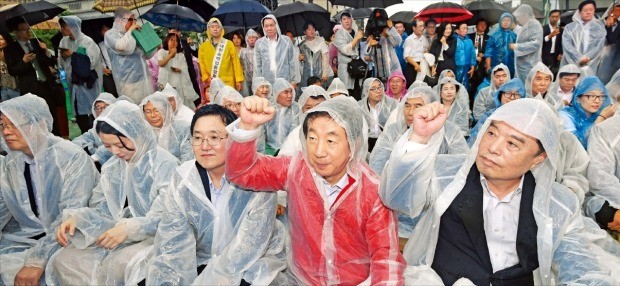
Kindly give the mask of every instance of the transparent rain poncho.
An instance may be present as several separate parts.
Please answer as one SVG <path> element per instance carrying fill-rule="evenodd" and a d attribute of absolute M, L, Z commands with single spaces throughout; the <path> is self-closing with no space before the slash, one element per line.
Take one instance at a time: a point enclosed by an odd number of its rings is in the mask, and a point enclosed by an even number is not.
<path fill-rule="evenodd" d="M 579 84 L 575 88 L 573 95 L 572 104 L 561 110 L 560 109 L 559 115 L 564 125 L 564 129 L 573 133 L 587 150 L 587 143 L 590 130 L 602 110 L 611 104 L 610 96 L 606 88 L 596 76 L 587 76 L 581 80 Z M 579 102 L 577 98 L 594 90 L 602 92 L 605 96 L 605 99 L 601 103 L 600 107 L 594 114 L 588 115 Z"/>
<path fill-rule="evenodd" d="M 509 18 L 511 21 L 510 28 L 504 29 L 499 25 L 494 29 L 489 32 L 489 37 L 485 49 L 485 58 L 491 58 L 491 68 L 501 63 L 505 64 L 510 69 L 510 74 L 515 75 L 515 52 L 509 49 L 509 45 L 516 42 L 517 35 L 511 28 L 514 23 L 514 19 L 510 13 L 507 12 L 502 14 L 498 22 L 500 25 L 504 18 Z"/>
<path fill-rule="evenodd" d="M 329 86 L 327 90 L 327 93 L 329 97 L 336 93 L 341 93 L 349 97 L 349 93 L 347 88 L 340 78 L 334 78 Z"/>
<path fill-rule="evenodd" d="M 561 62 L 561 66 L 568 64 L 574 64 L 584 68 L 589 68 L 591 73 L 596 74 L 601 58 L 602 52 L 606 42 L 606 31 L 604 22 L 593 18 L 590 22 L 584 23 L 579 14 L 579 10 L 577 10 L 572 18 L 574 21 L 565 26 L 562 35 L 562 41 L 563 53 Z M 580 65 L 580 61 L 586 56 L 591 60 L 585 65 Z"/>
<path fill-rule="evenodd" d="M 210 190 L 205 190 L 194 159 L 181 165 L 174 171 L 167 195 L 163 198 L 165 207 L 155 239 L 154 248 L 154 257 L 149 265 L 146 285 L 188 285 L 192 284 L 203 285 L 239 285 L 242 279 L 252 284 L 267 285 L 274 279 L 277 273 L 286 267 L 286 258 L 285 247 L 286 235 L 284 227 L 275 217 L 276 207 L 276 194 L 242 189 L 231 184 L 224 185 L 223 197 L 219 199 L 219 209 L 215 208 L 205 194 Z M 196 268 L 201 265 L 207 266 L 197 278 Z"/>
<path fill-rule="evenodd" d="M 305 113 L 299 111 L 299 120 L 300 124 L 295 127 L 288 135 L 285 140 L 280 149 L 278 156 L 292 156 L 301 150 L 301 141 L 300 137 L 301 129 L 301 125 L 304 120 Z M 304 89 L 298 101 L 299 106 L 302 110 L 307 101 L 311 97 L 322 97 L 329 101 L 330 98 L 327 92 L 321 86 L 312 85 L 305 88 Z"/>
<path fill-rule="evenodd" d="M 265 124 L 266 130 L 266 142 L 273 150 L 279 150 L 282 145 L 291 131 L 300 124 L 299 121 L 299 115 L 301 112 L 300 106 L 297 102 L 293 101 L 291 105 L 287 107 L 282 106 L 276 102 L 276 99 L 280 93 L 288 89 L 292 89 L 292 98 L 295 99 L 295 91 L 290 83 L 286 80 L 282 78 L 277 78 L 273 86 L 273 96 L 270 101 L 275 108 L 275 115 L 273 119 Z"/>
<path fill-rule="evenodd" d="M 115 13 L 113 27 L 105 33 L 104 39 L 110 60 L 110 66 L 113 72 L 113 76 L 118 93 L 129 97 L 135 102 L 141 102 L 143 98 L 149 95 L 153 92 L 153 87 L 151 84 L 147 64 L 145 59 L 151 58 L 151 55 L 144 55 L 138 46 L 136 41 L 132 35 L 126 31 L 125 26 L 129 18 L 133 15 L 130 11 L 123 9 L 118 9 Z"/>
<path fill-rule="evenodd" d="M 538 94 L 533 94 L 532 84 L 535 77 L 538 72 L 547 75 L 551 77 L 551 83 L 553 82 L 554 76 L 550 69 L 543 63 L 539 61 L 530 69 L 525 82 L 526 96 L 529 98 L 534 98 L 538 99 L 543 100 L 548 104 L 551 109 L 557 112 L 562 109 L 564 105 L 562 100 L 559 96 L 556 90 L 553 89 L 553 84 L 550 84 L 545 94 L 537 93 Z"/>
<path fill-rule="evenodd" d="M 588 140 L 588 153 L 590 157 L 590 163 L 587 174 L 590 188 L 584 209 L 585 214 L 590 217 L 595 218 L 595 214 L 600 211 L 602 206 L 607 201 L 611 208 L 620 209 L 620 146 L 618 146 L 620 139 L 620 116 L 615 115 L 593 127 Z"/>
<path fill-rule="evenodd" d="M 474 101 L 473 110 L 473 115 L 476 120 L 480 119 L 486 112 L 497 107 L 495 104 L 494 96 L 499 86 L 496 86 L 492 83 L 490 86 L 482 88 L 478 93 Z M 506 65 L 501 63 L 493 68 L 490 75 L 492 80 L 494 73 L 500 69 L 507 73 L 507 78 L 510 79 L 511 77 L 510 71 Z"/>
<path fill-rule="evenodd" d="M 235 89 L 229 86 L 224 86 L 218 93 L 214 98 L 213 103 L 221 106 L 225 106 L 224 103 L 224 99 L 231 101 L 240 103 L 243 99 L 243 96 Z"/>
<path fill-rule="evenodd" d="M 177 158 L 157 145 L 157 140 L 149 124 L 142 117 L 142 110 L 137 106 L 121 100 L 106 109 L 96 120 L 107 123 L 121 133 L 135 145 L 135 152 L 129 161 L 114 156 L 102 166 L 100 183 L 95 187 L 87 207 L 63 211 L 63 221 L 73 217 L 76 223 L 76 234 L 69 238 L 71 245 L 62 250 L 48 269 L 47 285 L 87 285 L 113 285 L 137 283 L 146 273 L 146 263 L 132 263 L 144 259 L 146 255 L 142 251 L 152 245 L 163 208 L 162 196 L 166 191 L 172 175 L 177 165 Z M 99 236 L 109 229 L 124 224 L 126 228 L 128 238 L 112 251 L 98 247 L 94 243 Z M 124 280 L 127 273 L 142 273 L 136 281 Z"/>
<path fill-rule="evenodd" d="M 369 128 L 373 128 L 373 126 L 378 125 L 381 131 L 386 128 L 386 124 L 389 117 L 392 111 L 397 108 L 398 102 L 392 98 L 382 94 L 380 102 L 374 107 L 377 108 L 376 117 L 374 117 L 371 110 L 369 106 L 369 98 L 370 89 L 375 81 L 378 81 L 380 84 L 381 91 L 385 90 L 383 83 L 379 79 L 375 78 L 368 78 L 363 82 L 362 95 L 362 99 L 358 103 L 367 118 L 369 118 L 368 125 Z"/>
<path fill-rule="evenodd" d="M 103 145 L 96 131 L 95 126 L 88 130 L 88 131 L 72 140 L 73 143 L 87 151 L 91 156 L 97 152 L 97 149 Z M 110 93 L 102 92 L 92 104 L 92 114 L 95 115 L 95 106 L 97 102 L 103 102 L 110 105 L 118 100 Z"/>
<path fill-rule="evenodd" d="M 463 137 L 468 135 L 470 131 L 469 124 L 469 120 L 471 111 L 469 109 L 469 105 L 465 105 L 464 100 L 460 97 L 468 97 L 467 89 L 453 78 L 449 77 L 445 77 L 441 79 L 436 87 L 439 93 L 434 94 L 438 97 L 434 100 L 442 102 L 441 97 L 441 91 L 443 84 L 450 83 L 454 84 L 457 89 L 454 101 L 449 111 L 447 120 L 453 123 L 460 128 Z"/>
<path fill-rule="evenodd" d="M 522 80 L 526 78 L 531 69 L 539 62 L 541 61 L 541 55 L 543 39 L 543 29 L 541 24 L 535 17 L 532 7 L 526 4 L 522 4 L 515 10 L 514 14 L 521 27 L 517 34 L 514 52 L 515 56 L 515 77 Z"/>
<path fill-rule="evenodd" d="M 173 112 L 166 95 L 161 92 L 155 92 L 154 94 L 150 95 L 141 102 L 140 107 L 144 111 L 144 106 L 149 102 L 153 104 L 163 119 L 163 124 L 161 128 L 151 127 L 155 133 L 158 145 L 169 152 L 182 162 L 183 162 L 193 159 L 193 150 L 190 141 L 191 134 L 190 129 L 190 125 L 186 121 L 176 120 Z M 144 119 L 147 115 L 145 113 L 143 117 Z"/>
<path fill-rule="evenodd" d="M 194 111 L 190 108 L 184 104 L 177 90 L 169 84 L 166 84 L 164 88 L 161 92 L 166 95 L 169 100 L 173 98 L 176 104 L 176 108 L 174 111 L 174 119 L 179 120 L 185 121 L 191 124 L 192 119 L 194 115 Z M 193 102 L 192 105 L 193 107 Z"/>
<path fill-rule="evenodd" d="M 328 47 L 325 41 L 326 40 L 316 34 L 315 37 L 311 42 L 306 39 L 299 44 L 299 52 L 304 55 L 304 61 L 300 63 L 301 67 L 301 80 L 300 82 L 301 86 L 307 86 L 307 79 L 313 76 L 321 78 L 326 78 L 334 75 L 329 64 L 329 52 Z"/>
<path fill-rule="evenodd" d="M 338 78 L 342 81 L 347 89 L 353 89 L 356 80 L 353 79 L 348 72 L 347 68 L 349 63 L 354 59 L 360 57 L 360 49 L 359 42 L 356 46 L 352 46 L 353 36 L 351 36 L 350 32 L 343 28 L 337 31 L 334 36 L 333 45 L 338 49 L 338 53 L 337 62 L 338 63 L 337 74 Z M 352 20 L 351 28 L 355 35 L 358 31 L 358 27 L 356 23 Z"/>
<path fill-rule="evenodd" d="M 16 274 L 25 265 L 44 269 L 50 258 L 60 247 L 55 238 L 56 227 L 61 223 L 61 215 L 63 211 L 86 206 L 94 188 L 99 180 L 99 175 L 92 160 L 81 148 L 64 139 L 51 134 L 53 120 L 46 102 L 41 98 L 31 93 L 0 103 L 0 113 L 14 125 L 12 131 L 22 135 L 32 153 L 32 158 L 22 152 L 9 149 L 4 137 L 0 135 L 0 145 L 8 153 L 0 165 L 0 235 L 0 262 L 1 284 L 12 285 Z M 26 162 L 30 163 L 33 185 L 39 217 L 35 216 L 30 205 L 27 185 L 24 176 Z M 31 237 L 43 235 L 40 239 L 36 240 Z"/>
<path fill-rule="evenodd" d="M 617 104 L 620 100 L 620 70 L 617 70 L 611 79 L 606 85 L 607 90 L 609 93 L 610 98 L 612 103 Z M 620 109 L 617 109 L 616 114 L 619 114 L 620 110 Z"/>
<path fill-rule="evenodd" d="M 404 113 L 405 105 L 407 100 L 413 98 L 422 98 L 425 105 L 435 101 L 437 97 L 434 91 L 429 87 L 417 87 L 407 93 L 398 105 L 396 112 L 397 121 L 395 123 L 388 125 L 378 139 L 376 144 L 369 158 L 369 165 L 377 174 L 381 174 L 388 160 L 396 142 L 409 128 Z M 439 153 L 442 154 L 463 154 L 467 153 L 469 149 L 460 129 L 454 123 L 447 121 L 444 126 L 446 131 Z"/>
<path fill-rule="evenodd" d="M 559 154 L 561 128 L 554 112 L 544 103 L 539 100 L 529 99 L 519 99 L 498 108 L 484 124 L 480 133 L 484 134 L 492 121 L 502 121 L 517 130 L 540 141 L 548 158 L 531 170 L 536 182 L 532 208 L 537 227 L 536 239 L 539 268 L 533 272 L 536 283 L 541 285 L 568 284 L 600 285 L 617 283 L 610 274 L 610 266 L 603 261 L 608 259 L 617 260 L 589 240 L 587 227 L 581 214 L 579 202 L 573 192 L 561 185 L 554 182 Z M 443 136 L 443 129 L 431 137 L 430 141 L 415 152 L 406 152 L 405 148 L 395 148 L 382 177 L 380 195 L 386 205 L 395 210 L 420 218 L 404 250 L 404 255 L 409 265 L 406 274 L 406 284 L 417 285 L 443 284 L 441 279 L 432 268 L 439 232 L 440 218 L 463 189 L 468 175 L 478 155 L 479 136 L 467 156 L 443 155 L 436 154 Z M 397 142 L 397 146 L 404 146 L 409 137 L 409 131 Z"/>
<path fill-rule="evenodd" d="M 81 32 L 81 28 L 82 20 L 76 16 L 62 16 L 61 18 L 66 24 L 74 37 L 73 41 L 69 36 L 64 36 L 59 43 L 59 47 L 70 50 L 77 54 L 79 48 L 85 49 L 86 54 L 90 61 L 90 70 L 95 70 L 98 78 L 90 89 L 85 83 L 79 85 L 77 84 L 70 84 L 71 90 L 71 103 L 77 104 L 74 108 L 74 112 L 77 111 L 77 114 L 84 115 L 91 114 L 91 106 L 99 94 L 103 83 L 102 57 L 98 45 L 88 36 Z M 58 56 L 58 60 L 66 70 L 70 71 L 71 61 L 71 57 L 64 59 Z"/>
<path fill-rule="evenodd" d="M 359 284 L 367 279 L 372 284 L 402 284 L 403 261 L 398 249 L 395 214 L 384 206 L 376 193 L 378 178 L 364 161 L 367 154 L 367 126 L 362 111 L 353 98 L 337 97 L 320 104 L 307 112 L 327 112 L 336 124 L 345 129 L 350 150 L 347 172 L 351 184 L 330 207 L 323 187 L 324 179 L 316 174 L 309 162 L 304 131 L 300 133 L 302 152 L 292 156 L 270 157 L 257 154 L 253 151 L 259 131 L 238 130 L 237 121 L 227 127 L 229 135 L 226 174 L 229 180 L 242 187 L 260 191 L 286 190 L 288 194 L 287 208 L 290 225 L 291 250 L 287 272 L 273 283 L 280 285 L 308 285 Z"/>
<path fill-rule="evenodd" d="M 277 31 L 275 47 L 272 48 L 271 40 L 266 36 L 258 39 L 255 43 L 253 65 L 253 84 L 257 77 L 263 77 L 268 81 L 274 85 L 276 78 L 283 78 L 290 82 L 295 82 L 296 73 L 295 64 L 298 60 L 294 55 L 294 45 L 288 37 L 282 35 L 278 22 L 274 15 L 270 14 L 264 17 L 261 21 L 261 26 L 263 26 L 266 19 L 272 19 L 275 23 Z"/>
<path fill-rule="evenodd" d="M 177 52 L 173 57 L 168 60 L 164 66 L 160 66 L 159 62 L 165 59 L 170 55 L 170 51 L 162 48 L 158 50 L 154 56 L 157 66 L 154 68 L 158 70 L 157 77 L 157 85 L 159 89 L 168 85 L 171 85 L 180 94 L 179 98 L 183 104 L 190 107 L 194 107 L 194 101 L 199 98 L 199 96 L 194 89 L 192 83 L 188 65 L 180 43 L 179 42 L 176 48 Z M 202 55 L 198 55 L 202 59 Z M 176 67 L 176 71 L 172 69 Z M 194 68 L 192 64 L 191 68 Z"/>

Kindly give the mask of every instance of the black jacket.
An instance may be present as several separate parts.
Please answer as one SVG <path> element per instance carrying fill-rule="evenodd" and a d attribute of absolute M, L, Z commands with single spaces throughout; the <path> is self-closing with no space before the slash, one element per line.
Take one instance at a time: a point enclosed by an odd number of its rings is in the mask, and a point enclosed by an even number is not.
<path fill-rule="evenodd" d="M 19 89 L 21 94 L 25 94 L 29 92 L 35 92 L 34 88 L 37 84 L 37 79 L 36 72 L 32 64 L 33 63 L 26 63 L 22 60 L 25 53 L 23 49 L 18 41 L 14 41 L 5 48 L 5 59 L 7 66 L 8 72 L 17 79 Z M 55 76 L 51 73 L 50 68 L 55 66 L 55 59 L 46 56 L 46 51 L 40 48 L 38 43 L 34 39 L 30 39 L 30 43 L 36 54 L 36 59 L 39 65 L 46 77 L 47 82 L 50 83 L 55 81 Z"/>

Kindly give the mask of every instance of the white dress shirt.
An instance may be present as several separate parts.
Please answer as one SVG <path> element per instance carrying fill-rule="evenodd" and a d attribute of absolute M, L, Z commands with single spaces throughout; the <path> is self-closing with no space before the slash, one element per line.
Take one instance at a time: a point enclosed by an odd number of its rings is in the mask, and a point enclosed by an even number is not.
<path fill-rule="evenodd" d="M 223 190 L 228 189 L 226 188 L 230 185 L 224 174 L 221 179 L 220 182 L 220 187 L 219 189 L 214 186 L 211 174 L 207 171 L 209 178 L 209 188 L 211 199 L 211 201 L 215 209 L 218 210 L 222 207 L 221 204 L 222 199 L 223 195 Z"/>
<path fill-rule="evenodd" d="M 415 62 L 421 62 L 424 54 L 424 53 L 428 48 L 428 43 L 426 39 L 423 35 L 419 37 L 414 34 L 408 36 L 406 40 L 405 40 L 403 56 L 404 58 L 408 57 L 412 57 Z"/>
<path fill-rule="evenodd" d="M 545 38 L 544 36 L 544 41 L 547 42 L 550 40 L 551 40 L 552 42 L 550 52 L 551 54 L 555 54 L 556 40 L 557 36 L 554 36 L 550 39 L 549 40 L 548 34 Z M 555 27 L 553 27 L 550 23 L 549 25 L 550 31 L 554 31 Z"/>
<path fill-rule="evenodd" d="M 572 101 L 573 93 L 574 89 L 568 92 L 564 92 L 559 86 L 557 92 L 560 98 L 561 98 L 569 103 Z"/>
<path fill-rule="evenodd" d="M 366 103 L 368 104 L 371 118 L 371 124 L 368 137 L 372 138 L 378 138 L 381 133 L 381 129 L 379 125 L 379 111 L 381 107 L 382 102 L 380 101 L 373 107 L 370 103 Z"/>
<path fill-rule="evenodd" d="M 516 242 L 518 227 L 522 191 L 524 176 L 522 176 L 519 186 L 513 191 L 500 200 L 488 187 L 486 178 L 481 174 L 480 179 L 483 190 L 483 206 L 484 228 L 491 262 L 494 273 L 519 263 L 519 260 L 516 249 Z"/>

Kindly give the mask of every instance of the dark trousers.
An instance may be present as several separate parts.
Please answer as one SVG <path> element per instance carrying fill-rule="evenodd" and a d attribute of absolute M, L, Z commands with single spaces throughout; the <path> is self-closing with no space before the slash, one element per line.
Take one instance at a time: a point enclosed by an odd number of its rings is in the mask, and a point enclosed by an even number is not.
<path fill-rule="evenodd" d="M 202 271 L 206 268 L 206 265 L 201 265 L 197 267 L 197 274 L 200 275 Z M 251 284 L 242 279 L 239 285 L 240 286 L 251 286 Z M 144 286 L 146 285 L 145 280 L 143 280 L 138 283 L 138 286 Z"/>
<path fill-rule="evenodd" d="M 409 88 L 409 87 L 415 80 L 417 75 L 417 71 L 415 70 L 414 66 L 408 63 L 408 65 L 407 63 L 403 72 L 406 79 L 406 87 Z"/>
<path fill-rule="evenodd" d="M 86 132 L 93 127 L 94 117 L 91 115 L 79 115 L 75 115 L 77 125 L 78 125 L 82 134 Z"/>
<path fill-rule="evenodd" d="M 52 132 L 55 135 L 68 138 L 69 134 L 68 127 L 68 122 L 66 106 L 66 99 L 63 88 L 52 82 L 41 82 L 37 81 L 35 85 L 31 87 L 28 91 L 19 91 L 22 95 L 30 92 L 44 99 L 48 106 L 53 119 Z"/>
<path fill-rule="evenodd" d="M 376 143 L 378 139 L 379 138 L 368 138 L 368 150 L 369 154 L 373 150 Z"/>

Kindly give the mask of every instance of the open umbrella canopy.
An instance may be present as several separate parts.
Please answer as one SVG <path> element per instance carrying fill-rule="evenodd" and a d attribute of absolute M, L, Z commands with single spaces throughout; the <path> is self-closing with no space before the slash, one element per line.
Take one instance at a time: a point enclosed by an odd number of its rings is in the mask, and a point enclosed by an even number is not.
<path fill-rule="evenodd" d="M 471 2 L 464 6 L 469 11 L 475 16 L 471 19 L 475 21 L 469 24 L 474 24 L 479 19 L 484 18 L 487 22 L 498 23 L 500 18 L 503 13 L 508 12 L 510 13 L 510 8 L 503 5 L 494 1 L 486 0 Z"/>
<path fill-rule="evenodd" d="M 156 6 L 160 4 L 175 4 L 186 7 L 190 8 L 194 12 L 199 15 L 205 20 L 208 21 L 208 20 L 214 12 L 218 6 L 217 0 L 159 0 L 156 2 Z"/>
<path fill-rule="evenodd" d="M 217 18 L 221 21 L 223 26 L 251 27 L 259 25 L 262 18 L 271 12 L 268 8 L 256 1 L 250 0 L 229 0 L 223 4 L 214 12 L 212 16 Z"/>
<path fill-rule="evenodd" d="M 402 11 L 398 12 L 389 17 L 392 21 L 396 22 L 411 23 L 415 15 L 417 15 L 417 12 L 409 11 Z"/>
<path fill-rule="evenodd" d="M 333 16 L 332 20 L 336 22 L 340 22 L 340 20 L 341 14 L 346 12 L 349 13 L 354 20 L 358 20 L 368 18 L 374 9 L 374 8 L 370 7 L 368 8 L 362 8 L 348 9 L 340 11 Z"/>
<path fill-rule="evenodd" d="M 64 9 L 54 4 L 44 1 L 36 1 L 32 2 L 9 5 L 0 8 L 0 22 L 5 22 L 7 26 L 10 30 L 14 30 L 19 23 L 24 21 L 30 25 L 35 25 L 42 22 L 53 19 L 56 16 L 64 11 Z"/>
<path fill-rule="evenodd" d="M 203 32 L 206 28 L 206 23 L 202 17 L 189 8 L 174 4 L 157 4 L 141 17 L 156 25 L 169 28 L 174 28 L 181 31 L 188 31 Z"/>
<path fill-rule="evenodd" d="M 402 0 L 329 0 L 333 5 L 337 5 L 346 6 L 354 8 L 370 8 L 368 7 L 384 8 L 388 7 L 392 5 L 404 3 Z"/>
<path fill-rule="evenodd" d="M 113 12 L 119 7 L 123 7 L 129 10 L 137 9 L 137 8 L 153 4 L 157 1 L 155 0 L 97 0 L 92 8 L 103 13 L 109 12 Z"/>
<path fill-rule="evenodd" d="M 303 27 L 306 22 L 309 21 L 313 22 L 317 31 L 318 31 L 320 36 L 329 37 L 331 34 L 330 15 L 328 11 L 318 5 L 311 3 L 294 2 L 289 4 L 280 5 L 274 12 L 274 16 L 277 18 L 280 29 L 284 32 L 288 31 L 292 32 L 294 36 L 300 36 L 304 35 Z"/>
<path fill-rule="evenodd" d="M 430 5 L 421 10 L 414 18 L 421 19 L 426 21 L 432 18 L 439 23 L 446 21 L 453 23 L 463 22 L 472 18 L 473 14 L 468 10 L 458 4 L 450 2 L 439 2 Z"/>

